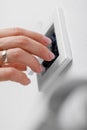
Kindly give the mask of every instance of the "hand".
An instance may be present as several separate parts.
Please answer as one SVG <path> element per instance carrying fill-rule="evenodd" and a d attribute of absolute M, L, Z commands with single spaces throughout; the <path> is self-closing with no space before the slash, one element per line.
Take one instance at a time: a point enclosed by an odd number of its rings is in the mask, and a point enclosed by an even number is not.
<path fill-rule="evenodd" d="M 42 71 L 42 67 L 36 57 L 37 56 L 47 61 L 51 61 L 54 57 L 54 54 L 51 52 L 49 50 L 46 46 L 51 43 L 51 40 L 45 36 L 44 36 L 41 34 L 34 32 L 30 31 L 20 28 L 13 28 L 9 29 L 1 29 L 0 32 L 0 60 L 2 57 L 2 52 L 3 50 L 7 50 L 7 55 L 8 63 L 6 64 L 2 64 L 2 66 L 0 68 L 0 81 L 10 80 L 13 81 L 18 82 L 24 85 L 26 85 L 30 83 L 30 79 L 22 72 L 27 69 L 25 68 L 28 66 L 35 72 L 40 73 Z"/>

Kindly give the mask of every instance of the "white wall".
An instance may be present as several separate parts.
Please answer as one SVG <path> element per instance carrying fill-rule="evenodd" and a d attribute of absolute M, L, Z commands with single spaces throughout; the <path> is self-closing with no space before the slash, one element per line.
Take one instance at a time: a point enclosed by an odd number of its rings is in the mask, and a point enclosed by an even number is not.
<path fill-rule="evenodd" d="M 0 0 L 0 28 L 13 27 L 24 27 L 24 28 L 36 31 L 43 32 L 43 29 L 51 22 L 51 18 L 53 14 L 54 10 L 56 6 L 60 6 L 63 7 L 66 21 L 67 30 L 69 35 L 71 46 L 73 59 L 73 63 L 71 68 L 70 69 L 68 75 L 67 73 L 67 78 L 71 77 L 75 78 L 77 76 L 86 78 L 87 76 L 87 62 L 86 58 L 87 54 L 87 7 L 87 1 L 85 0 L 33 0 Z M 44 103 L 45 103 L 43 94 L 38 91 L 37 86 L 36 76 L 34 75 L 32 76 L 30 76 L 30 77 L 32 81 L 31 85 L 25 87 L 19 84 L 11 82 L 1 82 L 0 85 L 0 129 L 3 130 L 33 130 L 33 126 L 35 125 L 37 119 L 43 115 L 41 112 L 45 109 L 45 107 Z"/>

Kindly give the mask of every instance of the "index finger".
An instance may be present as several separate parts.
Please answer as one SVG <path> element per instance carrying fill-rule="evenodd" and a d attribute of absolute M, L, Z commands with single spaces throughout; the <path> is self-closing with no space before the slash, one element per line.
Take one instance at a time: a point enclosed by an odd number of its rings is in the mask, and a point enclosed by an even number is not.
<path fill-rule="evenodd" d="M 31 31 L 21 28 L 8 28 L 6 29 L 0 29 L 0 38 L 11 36 L 14 36 L 23 35 L 30 38 L 35 40 L 41 43 L 46 46 L 51 43 L 51 39 L 50 39 L 47 37 L 39 33 Z"/>

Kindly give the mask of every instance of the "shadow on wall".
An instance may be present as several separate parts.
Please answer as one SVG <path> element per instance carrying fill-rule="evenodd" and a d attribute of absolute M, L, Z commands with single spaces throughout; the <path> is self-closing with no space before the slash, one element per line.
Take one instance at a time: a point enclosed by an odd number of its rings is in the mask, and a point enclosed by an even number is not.
<path fill-rule="evenodd" d="M 82 80 L 82 79 L 80 80 L 74 80 L 70 81 L 62 86 L 57 90 L 54 91 L 48 102 L 48 113 L 46 117 L 43 122 L 39 125 L 37 129 L 34 130 L 87 130 L 87 80 Z"/>

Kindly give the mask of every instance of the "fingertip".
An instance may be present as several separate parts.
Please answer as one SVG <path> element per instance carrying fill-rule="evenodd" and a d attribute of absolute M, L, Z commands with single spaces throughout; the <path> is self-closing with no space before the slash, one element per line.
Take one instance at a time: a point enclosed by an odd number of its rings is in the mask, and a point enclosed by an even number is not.
<path fill-rule="evenodd" d="M 50 44 L 52 43 L 52 40 L 49 38 L 45 36 L 43 36 L 43 39 L 45 43 Z"/>
<path fill-rule="evenodd" d="M 22 84 L 25 86 L 29 85 L 31 82 L 32 81 L 28 78 L 26 78 L 24 82 Z"/>
<path fill-rule="evenodd" d="M 41 64 L 40 63 L 38 67 L 37 65 L 37 69 L 36 67 L 33 71 L 37 73 L 41 73 L 43 70 L 43 68 Z"/>

